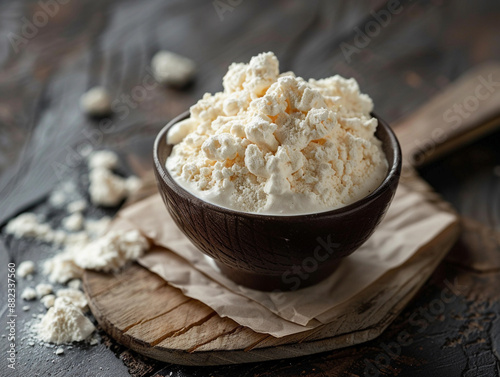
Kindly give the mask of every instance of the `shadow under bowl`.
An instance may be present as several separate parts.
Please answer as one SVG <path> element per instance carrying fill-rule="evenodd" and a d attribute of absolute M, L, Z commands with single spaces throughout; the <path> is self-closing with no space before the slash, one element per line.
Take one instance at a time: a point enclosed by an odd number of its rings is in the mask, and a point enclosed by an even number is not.
<path fill-rule="evenodd" d="M 198 198 L 181 187 L 169 173 L 165 165 L 173 146 L 166 143 L 168 130 L 176 123 L 189 117 L 189 112 L 185 112 L 166 125 L 158 134 L 154 146 L 154 168 L 159 190 L 168 211 L 179 228 L 200 251 L 213 258 L 223 273 L 234 282 L 255 289 L 270 291 L 274 290 L 291 291 L 307 287 L 328 277 L 339 265 L 342 259 L 354 252 L 369 238 L 383 218 L 395 194 L 401 170 L 401 150 L 396 137 L 388 125 L 379 117 L 376 135 L 382 142 L 382 147 L 388 161 L 389 168 L 386 176 L 380 186 L 367 196 L 344 207 L 319 213 L 287 216 L 246 213 L 221 207 Z"/>

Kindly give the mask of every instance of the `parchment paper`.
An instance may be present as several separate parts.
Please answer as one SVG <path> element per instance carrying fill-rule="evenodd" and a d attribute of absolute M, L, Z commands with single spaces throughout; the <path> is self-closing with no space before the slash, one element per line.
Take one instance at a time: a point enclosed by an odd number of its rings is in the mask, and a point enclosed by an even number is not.
<path fill-rule="evenodd" d="M 167 212 L 159 194 L 147 198 L 120 211 L 112 228 L 137 228 L 157 245 L 138 262 L 181 290 L 187 296 L 198 300 L 208 305 L 222 317 L 228 317 L 255 331 L 280 337 L 308 330 L 331 321 L 332 309 L 354 297 L 388 271 L 402 264 L 455 220 L 454 215 L 436 208 L 428 203 L 422 195 L 400 185 L 393 202 L 384 219 L 370 239 L 359 249 L 344 260 L 336 271 L 327 279 L 314 286 L 292 292 L 262 292 L 240 286 L 221 275 L 212 262 L 193 245 L 177 227 Z"/>

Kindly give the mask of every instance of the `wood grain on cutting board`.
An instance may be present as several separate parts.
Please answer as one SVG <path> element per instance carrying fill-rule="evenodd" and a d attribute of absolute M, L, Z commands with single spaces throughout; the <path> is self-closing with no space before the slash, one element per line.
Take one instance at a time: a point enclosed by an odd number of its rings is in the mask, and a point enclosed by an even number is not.
<path fill-rule="evenodd" d="M 500 63 L 492 62 L 476 67 L 467 72 L 443 91 L 411 115 L 396 124 L 392 125 L 397 135 L 401 145 L 404 158 L 409 165 L 416 166 L 424 164 L 475 140 L 500 126 Z"/>

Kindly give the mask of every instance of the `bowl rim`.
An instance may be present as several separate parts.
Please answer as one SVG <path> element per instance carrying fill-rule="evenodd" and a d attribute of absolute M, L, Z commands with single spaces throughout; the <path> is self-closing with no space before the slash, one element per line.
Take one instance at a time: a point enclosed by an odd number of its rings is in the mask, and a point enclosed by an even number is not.
<path fill-rule="evenodd" d="M 154 168 L 166 185 L 176 193 L 201 208 L 225 214 L 261 220 L 277 220 L 296 221 L 301 222 L 305 220 L 311 220 L 325 217 L 340 216 L 360 209 L 373 200 L 392 187 L 399 179 L 402 163 L 402 156 L 400 144 L 393 130 L 387 123 L 374 113 L 370 114 L 377 119 L 378 123 L 377 127 L 382 126 L 388 134 L 390 143 L 394 154 L 393 162 L 390 165 L 386 176 L 379 186 L 366 196 L 356 201 L 345 206 L 330 210 L 320 212 L 294 215 L 294 214 L 279 215 L 275 214 L 263 214 L 239 211 L 208 202 L 196 196 L 188 191 L 175 181 L 166 168 L 166 161 L 161 161 L 159 157 L 159 153 L 161 145 L 167 146 L 166 137 L 169 129 L 174 125 L 190 116 L 189 109 L 174 118 L 163 127 L 156 136 L 153 149 Z"/>

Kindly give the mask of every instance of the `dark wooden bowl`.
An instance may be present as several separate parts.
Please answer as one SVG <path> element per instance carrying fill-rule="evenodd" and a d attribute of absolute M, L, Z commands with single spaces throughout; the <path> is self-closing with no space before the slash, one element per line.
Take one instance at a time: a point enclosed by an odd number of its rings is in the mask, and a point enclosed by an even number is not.
<path fill-rule="evenodd" d="M 381 140 L 389 165 L 388 173 L 381 185 L 369 195 L 347 206 L 334 210 L 313 214 L 290 216 L 263 215 L 241 212 L 214 205 L 196 197 L 179 186 L 167 171 L 165 164 L 173 146 L 166 143 L 166 135 L 171 126 L 188 117 L 189 113 L 185 112 L 166 125 L 157 136 L 154 146 L 154 156 L 155 172 L 160 193 L 169 212 L 180 229 L 202 252 L 212 257 L 225 275 L 237 283 L 256 289 L 265 290 L 295 290 L 309 286 L 325 278 L 334 271 L 342 259 L 356 250 L 368 239 L 384 216 L 394 196 L 399 180 L 402 160 L 400 146 L 393 132 L 385 122 L 378 118 L 379 124 L 375 135 Z"/>

